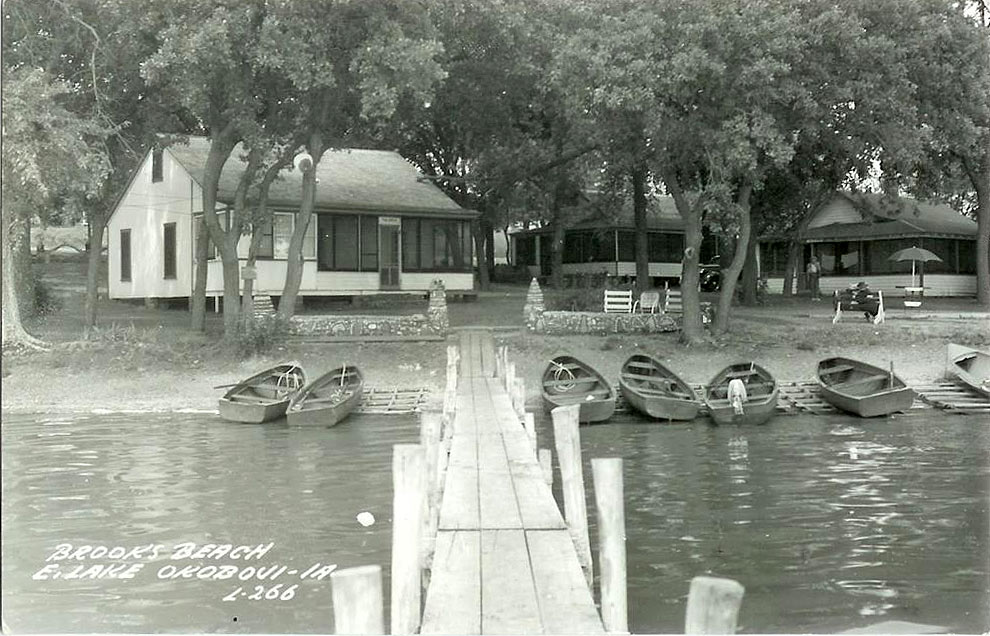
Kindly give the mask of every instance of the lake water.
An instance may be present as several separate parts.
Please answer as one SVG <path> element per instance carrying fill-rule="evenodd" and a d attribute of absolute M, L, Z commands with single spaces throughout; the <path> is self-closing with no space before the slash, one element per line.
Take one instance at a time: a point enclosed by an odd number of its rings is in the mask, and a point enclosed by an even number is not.
<path fill-rule="evenodd" d="M 2 429 L 3 524 L 2 593 L 4 619 L 14 632 L 213 632 L 330 633 L 333 627 L 328 563 L 343 567 L 380 563 L 387 577 L 390 547 L 391 445 L 418 440 L 414 418 L 358 416 L 337 427 L 317 430 L 231 424 L 205 414 L 5 416 Z M 692 424 L 656 425 L 627 416 L 581 430 L 585 458 L 619 456 L 625 460 L 630 626 L 633 632 L 681 632 L 690 578 L 703 572 L 736 579 L 747 587 L 740 617 L 740 632 L 833 632 L 891 619 L 944 625 L 957 632 L 978 633 L 990 629 L 989 428 L 984 418 L 925 414 L 872 421 L 816 416 L 782 416 L 761 427 L 712 427 L 704 419 Z M 115 561 L 81 554 L 59 559 L 82 545 L 127 551 L 131 578 L 99 578 L 92 566 Z M 223 548 L 205 548 L 206 560 L 184 558 L 186 544 L 247 546 L 220 557 Z M 586 464 L 593 547 L 596 540 L 589 468 Z M 356 518 L 361 511 L 373 514 L 377 522 L 365 528 Z M 550 446 L 549 424 L 541 417 L 541 445 Z M 238 568 L 233 577 L 217 580 L 221 566 Z M 252 547 L 260 559 L 236 560 Z M 215 570 L 184 571 L 195 565 Z"/>

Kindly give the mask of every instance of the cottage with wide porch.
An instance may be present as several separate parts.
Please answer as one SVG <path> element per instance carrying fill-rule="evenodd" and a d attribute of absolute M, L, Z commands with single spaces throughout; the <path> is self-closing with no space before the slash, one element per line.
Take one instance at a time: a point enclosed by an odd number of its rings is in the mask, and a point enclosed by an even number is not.
<path fill-rule="evenodd" d="M 469 295 L 475 289 L 472 225 L 478 213 L 460 207 L 396 152 L 360 149 L 329 150 L 318 163 L 315 208 L 303 245 L 303 274 L 299 293 L 301 297 L 408 293 L 426 293 L 434 279 L 441 279 L 448 291 Z M 202 186 L 209 141 L 202 137 L 190 137 L 186 143 L 148 152 L 113 211 L 108 226 L 109 297 L 116 299 L 188 299 L 193 290 L 195 242 L 202 238 Z M 302 173 L 287 169 L 271 187 L 269 201 L 273 221 L 265 227 L 255 269 L 255 294 L 280 295 L 285 281 L 288 251 L 302 191 Z M 217 211 L 222 225 L 229 223 L 228 212 L 233 207 L 235 189 L 246 164 L 239 146 L 227 161 L 219 183 Z M 215 249 L 208 264 L 207 296 L 219 300 L 223 293 L 222 264 Z M 250 236 L 243 237 L 237 247 L 242 267 L 246 261 Z"/>
<path fill-rule="evenodd" d="M 613 214 L 604 215 L 594 209 L 569 224 L 565 231 L 562 259 L 563 276 L 587 274 L 604 274 L 608 276 L 634 278 L 636 274 L 635 242 L 636 236 L 632 207 L 628 204 Z M 647 212 L 649 275 L 657 284 L 661 280 L 677 281 L 680 277 L 685 242 L 683 222 L 671 197 L 659 197 L 650 201 Z M 521 229 L 510 234 L 510 261 L 517 266 L 526 266 L 532 276 L 543 277 L 551 275 L 553 230 L 550 226 L 531 229 Z M 717 241 L 707 235 L 701 250 L 702 262 L 714 262 L 717 258 Z"/>
<path fill-rule="evenodd" d="M 805 272 L 811 256 L 817 256 L 821 265 L 820 288 L 823 295 L 845 289 L 861 281 L 892 296 L 903 296 L 921 288 L 925 296 L 974 296 L 976 292 L 976 245 L 977 223 L 944 204 L 920 201 L 903 197 L 891 199 L 879 194 L 837 192 L 830 200 L 815 212 L 807 227 L 798 237 L 802 247 L 794 283 L 799 292 L 807 287 Z M 781 294 L 786 269 L 788 244 L 784 241 L 764 239 L 759 244 L 759 262 L 761 275 L 766 278 L 769 292 Z M 889 257 L 899 250 L 913 246 L 923 248 L 937 255 L 941 261 L 915 262 L 915 276 L 910 261 L 894 261 Z"/>

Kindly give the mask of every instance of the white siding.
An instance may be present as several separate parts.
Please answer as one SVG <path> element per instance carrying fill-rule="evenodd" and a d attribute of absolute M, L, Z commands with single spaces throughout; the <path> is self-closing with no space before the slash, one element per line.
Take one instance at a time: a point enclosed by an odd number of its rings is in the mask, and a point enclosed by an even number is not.
<path fill-rule="evenodd" d="M 863 220 L 861 215 L 847 198 L 843 196 L 835 196 L 824 206 L 821 209 L 809 223 L 808 228 L 812 228 L 821 227 L 838 223 L 857 223 Z"/>
<path fill-rule="evenodd" d="M 378 271 L 368 272 L 346 272 L 318 271 L 316 261 L 305 261 L 299 293 L 304 296 L 335 295 L 355 295 L 380 292 L 380 276 Z M 446 290 L 453 291 L 471 291 L 474 287 L 474 273 L 400 273 L 400 291 L 428 291 L 430 283 L 437 278 L 444 280 Z M 287 261 L 281 260 L 256 261 L 255 292 L 259 294 L 278 295 L 282 294 L 287 268 Z M 207 295 L 223 295 L 222 263 L 218 260 L 209 262 Z M 241 266 L 246 263 L 242 259 Z"/>
<path fill-rule="evenodd" d="M 885 296 L 898 297 L 904 296 L 904 287 L 912 285 L 911 274 L 898 274 L 896 275 L 884 275 L 841 277 L 828 276 L 820 278 L 820 288 L 823 296 L 830 296 L 834 291 L 846 289 L 864 280 L 871 288 L 883 290 Z M 925 296 L 934 297 L 976 296 L 976 275 L 930 274 L 925 276 Z M 768 292 L 782 294 L 783 284 L 783 277 L 768 278 Z M 916 277 L 915 284 L 919 281 Z"/>
<path fill-rule="evenodd" d="M 163 180 L 152 184 L 152 155 L 149 153 L 119 204 L 108 225 L 108 240 L 109 294 L 111 298 L 164 298 L 189 297 L 192 284 L 192 254 L 190 249 L 192 232 L 192 212 L 201 210 L 201 192 L 183 168 L 165 151 L 163 155 Z M 163 225 L 171 222 L 176 223 L 176 278 L 164 279 Z M 120 281 L 120 233 L 122 229 L 131 229 L 131 282 Z"/>

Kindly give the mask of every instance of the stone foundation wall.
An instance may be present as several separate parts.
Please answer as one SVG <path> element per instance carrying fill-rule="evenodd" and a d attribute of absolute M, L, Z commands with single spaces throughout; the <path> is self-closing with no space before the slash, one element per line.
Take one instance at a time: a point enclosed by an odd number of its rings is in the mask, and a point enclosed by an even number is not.
<path fill-rule="evenodd" d="M 539 284 L 534 277 L 531 283 L 523 311 L 525 323 L 530 331 L 551 335 L 585 334 L 644 333 L 674 332 L 681 329 L 680 318 L 666 314 L 647 314 L 641 313 L 631 314 L 591 312 L 547 311 Z"/>
<path fill-rule="evenodd" d="M 449 321 L 444 287 L 442 281 L 436 280 L 431 283 L 429 303 L 425 314 L 401 315 L 311 315 L 293 317 L 290 326 L 290 335 L 300 337 L 316 337 L 328 339 L 338 338 L 355 339 L 399 338 L 436 337 L 443 338 L 447 336 L 449 329 Z"/>

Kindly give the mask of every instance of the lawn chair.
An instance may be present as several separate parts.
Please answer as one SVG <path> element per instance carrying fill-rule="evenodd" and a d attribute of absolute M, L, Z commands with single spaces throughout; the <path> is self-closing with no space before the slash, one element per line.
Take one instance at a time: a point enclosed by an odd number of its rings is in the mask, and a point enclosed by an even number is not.
<path fill-rule="evenodd" d="M 674 314 L 679 314 L 683 313 L 681 292 L 680 289 L 671 289 L 668 283 L 665 283 L 665 300 L 663 309 L 663 313 Z"/>
<path fill-rule="evenodd" d="M 632 290 L 605 290 L 604 295 L 604 313 L 631 313 L 633 308 Z"/>
<path fill-rule="evenodd" d="M 633 308 L 634 313 L 638 311 L 643 312 L 655 313 L 658 311 L 662 312 L 660 305 L 660 293 L 657 291 L 646 291 L 641 293 L 640 298 L 634 303 Z"/>

